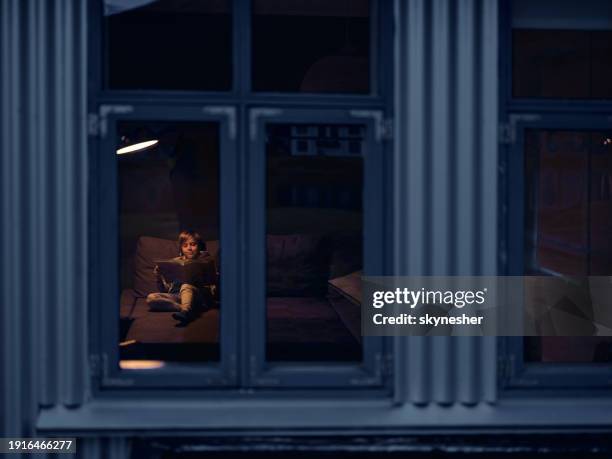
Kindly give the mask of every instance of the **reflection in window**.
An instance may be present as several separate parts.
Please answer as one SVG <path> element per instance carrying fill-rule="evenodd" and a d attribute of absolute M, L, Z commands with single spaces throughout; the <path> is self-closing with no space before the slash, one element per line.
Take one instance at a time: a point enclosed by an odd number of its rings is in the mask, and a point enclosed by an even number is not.
<path fill-rule="evenodd" d="M 106 0 L 106 27 L 108 56 L 107 83 L 111 89 L 207 90 L 231 90 L 232 62 L 231 18 L 229 0 L 212 0 L 192 1 L 166 0 L 133 2 L 121 0 Z M 144 5 L 134 9 L 134 5 Z"/>
<path fill-rule="evenodd" d="M 528 254 L 527 260 L 533 262 L 531 268 L 577 276 L 587 274 L 588 243 L 587 238 L 589 212 L 587 187 L 590 140 L 590 133 L 566 131 L 528 131 L 526 143 L 526 175 L 528 179 L 528 194 L 531 200 L 527 202 L 529 211 L 529 220 L 532 226 L 529 240 L 536 246 L 527 246 Z"/>
<path fill-rule="evenodd" d="M 274 361 L 353 361 L 362 359 L 360 328 L 361 272 L 363 264 L 363 225 L 362 221 L 363 165 L 365 125 L 274 124 L 268 126 L 266 150 L 267 174 L 267 359 Z"/>
<path fill-rule="evenodd" d="M 254 0 L 252 24 L 252 87 L 256 91 L 349 93 L 368 93 L 370 89 L 370 45 L 369 0 L 319 0 L 306 2 L 299 0 Z"/>
<path fill-rule="evenodd" d="M 519 98 L 612 99 L 612 62 L 610 58 L 612 51 L 612 3 L 604 0 L 585 0 L 580 2 L 551 0 L 540 0 L 536 2 L 528 0 L 514 0 L 512 4 L 513 12 L 513 31 L 512 35 L 513 57 L 513 96 Z"/>
<path fill-rule="evenodd" d="M 608 324 L 608 320 L 598 320 L 601 314 L 609 315 L 608 299 L 601 297 L 600 292 L 609 291 L 609 287 L 597 284 L 601 282 L 610 282 L 609 278 L 591 278 L 587 280 L 585 276 L 612 276 L 612 132 L 563 130 L 526 130 L 525 146 L 525 272 L 528 276 L 545 274 L 573 276 L 573 280 L 566 283 L 563 292 L 544 292 L 536 285 L 526 284 L 528 294 L 532 291 L 541 297 L 553 296 L 563 302 L 562 309 L 572 308 L 572 303 L 585 298 L 596 321 Z M 611 338 L 567 337 L 525 338 L 526 360 L 531 361 L 556 362 L 603 362 L 612 360 L 612 342 Z"/>
<path fill-rule="evenodd" d="M 127 361 L 219 361 L 219 148 L 218 125 L 213 123 L 167 122 L 120 122 L 117 129 L 118 147 L 117 161 L 119 185 L 121 289 L 120 304 L 120 353 L 124 368 L 135 368 Z M 179 245 L 177 237 L 181 231 L 189 231 L 183 238 L 184 245 Z M 194 232 L 200 236 L 202 244 L 190 244 L 192 240 L 198 242 Z M 155 142 L 147 147 L 144 141 Z"/>

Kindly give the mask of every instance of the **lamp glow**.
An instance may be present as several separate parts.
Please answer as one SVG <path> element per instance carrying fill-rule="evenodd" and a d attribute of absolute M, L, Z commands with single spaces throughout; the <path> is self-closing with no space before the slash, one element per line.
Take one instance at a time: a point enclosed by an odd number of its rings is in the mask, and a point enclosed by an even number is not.
<path fill-rule="evenodd" d="M 158 369 L 164 367 L 165 365 L 164 361 L 149 360 L 121 360 L 119 363 L 120 368 L 126 370 L 149 370 Z"/>
<path fill-rule="evenodd" d="M 116 151 L 116 154 L 120 155 L 121 154 L 125 154 L 143 150 L 148 148 L 158 143 L 157 139 L 153 140 L 150 140 L 138 143 L 121 148 Z"/>

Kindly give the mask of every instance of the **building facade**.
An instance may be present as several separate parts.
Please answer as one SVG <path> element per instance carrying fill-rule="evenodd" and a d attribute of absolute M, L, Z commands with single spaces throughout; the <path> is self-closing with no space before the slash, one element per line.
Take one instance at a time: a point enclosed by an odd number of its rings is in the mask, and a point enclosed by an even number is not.
<path fill-rule="evenodd" d="M 252 436 L 263 438 L 304 436 L 344 438 L 386 435 L 599 432 L 610 428 L 612 374 L 607 355 L 598 361 L 585 340 L 531 343 L 515 337 L 398 337 L 363 340 L 358 357 L 334 357 L 333 362 L 276 358 L 266 341 L 265 296 L 265 228 L 299 218 L 287 213 L 270 221 L 269 166 L 275 150 L 299 159 L 305 156 L 341 157 L 364 148 L 364 200 L 356 205 L 351 178 L 334 169 L 337 187 L 329 194 L 284 182 L 278 208 L 316 208 L 321 201 L 338 203 L 333 209 L 362 211 L 363 270 L 378 274 L 423 275 L 523 275 L 526 235 L 523 164 L 531 137 L 588 130 L 606 136 L 610 125 L 610 82 L 589 80 L 590 93 L 579 92 L 580 77 L 570 77 L 555 89 L 554 67 L 538 69 L 538 58 L 550 58 L 545 31 L 557 33 L 560 72 L 582 65 L 582 51 L 570 47 L 583 39 L 592 44 L 588 64 L 606 76 L 610 70 L 596 56 L 609 50 L 612 14 L 606 2 L 505 2 L 501 0 L 363 1 L 345 16 L 349 34 L 369 23 L 368 80 L 345 92 L 320 87 L 315 75 L 297 91 L 281 87 L 290 77 L 270 78 L 269 66 L 280 72 L 291 56 L 266 57 L 267 71 L 258 68 L 257 31 L 275 24 L 250 19 L 280 6 L 267 2 L 234 0 L 216 3 L 230 32 L 214 44 L 233 53 L 208 68 L 192 89 L 165 88 L 160 67 L 180 64 L 161 60 L 141 75 L 158 74 L 153 87 L 138 87 L 128 60 L 114 61 L 112 9 L 122 2 L 0 0 L 0 51 L 2 172 L 2 284 L 1 417 L 4 437 L 77 436 L 82 457 L 129 457 L 136 441 L 152 438 L 205 438 Z M 153 129 L 186 122 L 214 126 L 219 155 L 216 228 L 207 239 L 218 240 L 223 254 L 219 342 L 210 366 L 169 365 L 158 371 L 125 369 L 117 342 L 121 339 L 117 302 L 122 285 L 120 244 L 125 244 L 126 189 L 121 187 L 130 164 L 123 165 L 115 152 L 123 127 L 131 124 Z M 590 349 L 589 357 L 565 361 L 553 350 L 582 348 Z M 225 65 L 231 69 L 227 90 L 210 75 Z M 593 231 L 587 248 L 574 249 L 595 260 L 597 236 Z M 329 131 L 338 128 L 340 144 L 329 141 Z M 285 151 L 279 141 L 289 135 L 293 148 Z M 586 181 L 606 184 L 586 170 Z M 540 82 L 529 81 L 529 71 L 541 76 Z M 198 69 L 174 67 L 182 75 Z M 552 253 L 537 245 L 536 254 Z M 264 72 L 252 80 L 242 76 Z"/>

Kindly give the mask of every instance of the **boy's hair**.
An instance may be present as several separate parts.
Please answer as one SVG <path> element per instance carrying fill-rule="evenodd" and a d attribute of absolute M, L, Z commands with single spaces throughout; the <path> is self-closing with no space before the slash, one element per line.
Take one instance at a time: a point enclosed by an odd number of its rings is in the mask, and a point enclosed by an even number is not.
<path fill-rule="evenodd" d="M 181 231 L 178 237 L 179 250 L 179 254 L 182 256 L 183 255 L 182 250 L 182 246 L 188 239 L 193 238 L 198 245 L 198 247 L 201 252 L 205 251 L 206 247 L 204 242 L 200 235 L 196 231 L 185 230 Z"/>

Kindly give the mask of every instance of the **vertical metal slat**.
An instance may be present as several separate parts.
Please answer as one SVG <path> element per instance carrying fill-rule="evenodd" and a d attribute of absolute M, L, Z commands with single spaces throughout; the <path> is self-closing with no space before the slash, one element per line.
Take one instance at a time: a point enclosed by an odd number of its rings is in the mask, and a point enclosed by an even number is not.
<path fill-rule="evenodd" d="M 496 67 L 497 52 L 495 36 L 497 32 L 497 0 L 462 0 L 458 2 L 435 0 L 430 8 L 421 0 L 396 1 L 397 26 L 396 51 L 397 60 L 396 105 L 397 127 L 396 154 L 397 206 L 396 240 L 399 256 L 408 261 L 397 264 L 399 274 L 472 275 L 496 273 L 497 247 L 497 220 Z M 481 401 L 495 402 L 495 339 L 470 337 L 444 338 L 408 338 L 405 349 L 407 371 L 404 389 L 410 401 L 420 404 L 431 402 L 475 404 Z M 431 244 L 424 244 L 429 234 L 432 238 Z"/>
<path fill-rule="evenodd" d="M 451 106 L 450 97 L 451 72 L 450 23 L 450 6 L 448 0 L 433 0 L 431 19 L 432 41 L 432 67 L 428 70 L 433 83 L 431 94 L 432 99 L 431 126 L 431 168 L 429 175 L 432 184 L 430 202 L 431 208 L 432 260 L 432 275 L 441 276 L 450 274 L 452 261 L 450 228 L 451 228 L 451 183 L 448 179 L 451 174 L 451 144 L 452 140 L 450 121 Z M 439 403 L 448 405 L 454 401 L 454 385 L 449 383 L 452 379 L 454 368 L 452 356 L 452 339 L 448 337 L 431 337 L 430 342 L 434 358 L 432 364 L 432 399 Z"/>
<path fill-rule="evenodd" d="M 497 229 L 498 183 L 498 160 L 497 145 L 498 107 L 497 101 L 498 95 L 498 67 L 497 63 L 498 45 L 498 7 L 496 1 L 482 1 L 481 8 L 480 27 L 482 31 L 482 40 L 480 66 L 482 87 L 480 100 L 481 106 L 480 134 L 481 144 L 480 150 L 481 156 L 480 182 L 482 189 L 480 194 L 481 204 L 481 219 L 480 242 L 482 248 L 480 264 L 482 275 L 497 275 L 498 233 Z M 487 402 L 495 402 L 497 398 L 497 373 L 496 369 L 497 355 L 497 340 L 494 336 L 481 339 L 482 385 L 482 399 Z"/>

